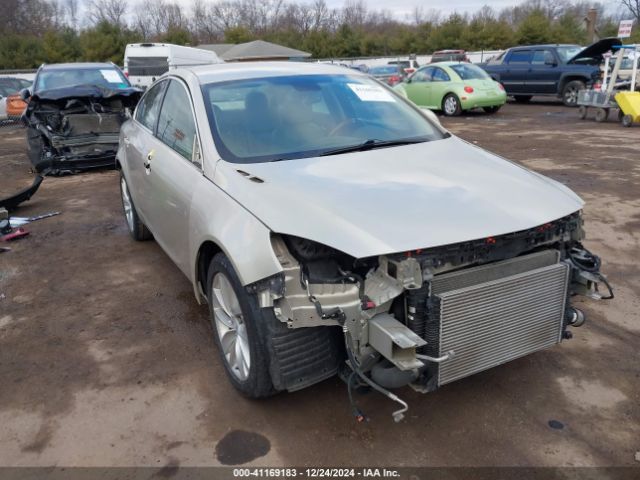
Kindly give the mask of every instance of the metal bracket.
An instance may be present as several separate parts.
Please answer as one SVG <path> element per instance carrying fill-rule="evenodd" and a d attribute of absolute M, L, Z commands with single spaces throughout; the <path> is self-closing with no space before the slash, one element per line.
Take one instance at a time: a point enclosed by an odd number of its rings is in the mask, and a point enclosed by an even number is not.
<path fill-rule="evenodd" d="M 416 354 L 416 358 L 429 362 L 437 363 L 441 363 L 448 360 L 452 359 L 455 355 L 455 351 L 451 350 L 446 353 L 446 354 L 439 357 L 433 357 L 421 354 Z"/>

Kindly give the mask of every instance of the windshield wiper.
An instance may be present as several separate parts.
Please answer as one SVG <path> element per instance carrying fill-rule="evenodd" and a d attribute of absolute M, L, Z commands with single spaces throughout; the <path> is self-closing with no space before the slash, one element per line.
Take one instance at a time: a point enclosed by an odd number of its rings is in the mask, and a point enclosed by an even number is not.
<path fill-rule="evenodd" d="M 389 140 L 383 141 L 374 139 L 370 139 L 360 144 L 354 145 L 328 150 L 320 154 L 319 156 L 328 156 L 352 152 L 365 151 L 377 148 L 406 145 L 426 142 L 428 140 L 423 138 L 419 139 L 412 139 Z"/>

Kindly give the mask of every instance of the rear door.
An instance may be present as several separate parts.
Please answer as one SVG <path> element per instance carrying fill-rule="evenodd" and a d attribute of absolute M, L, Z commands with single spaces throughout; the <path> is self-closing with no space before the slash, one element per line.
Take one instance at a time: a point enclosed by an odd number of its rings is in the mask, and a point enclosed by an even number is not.
<path fill-rule="evenodd" d="M 191 96 L 186 84 L 178 78 L 171 78 L 168 84 L 158 119 L 156 134 L 152 146 L 152 153 L 148 159 L 147 175 L 150 183 L 152 205 L 149 211 L 149 221 L 153 228 L 154 236 L 158 242 L 185 274 L 190 275 L 190 261 L 188 252 L 189 228 L 192 195 L 198 182 L 202 180 L 202 169 L 200 153 L 200 144 Z"/>
<path fill-rule="evenodd" d="M 124 140 L 129 178 L 127 180 L 134 203 L 138 212 L 149 228 L 153 231 L 153 225 L 148 224 L 148 216 L 150 207 L 152 203 L 149 179 L 146 166 L 147 158 L 153 149 L 154 136 L 164 92 L 168 83 L 167 81 L 161 81 L 149 89 L 141 99 L 134 114 L 134 120 L 131 124 L 131 129 L 124 132 Z"/>
<path fill-rule="evenodd" d="M 504 70 L 500 76 L 500 80 L 509 94 L 526 93 L 526 81 L 530 73 L 531 63 L 533 52 L 531 49 L 515 49 L 510 51 L 508 56 L 505 60 Z"/>

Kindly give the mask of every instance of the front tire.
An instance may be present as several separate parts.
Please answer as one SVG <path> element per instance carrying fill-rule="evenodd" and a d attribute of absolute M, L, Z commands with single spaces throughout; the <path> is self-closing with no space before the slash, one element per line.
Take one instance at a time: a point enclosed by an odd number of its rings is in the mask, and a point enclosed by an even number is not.
<path fill-rule="evenodd" d="M 578 92 L 586 88 L 585 83 L 579 80 L 574 80 L 567 83 L 564 87 L 562 91 L 562 100 L 565 106 L 572 107 L 577 106 L 578 98 Z"/>
<path fill-rule="evenodd" d="M 137 241 L 145 241 L 152 238 L 152 234 L 144 224 L 139 217 L 129 190 L 124 174 L 121 171 L 120 180 L 120 186 L 123 210 L 128 230 L 133 239 Z"/>
<path fill-rule="evenodd" d="M 462 112 L 462 108 L 460 102 L 458 98 L 455 94 L 449 94 L 444 97 L 442 104 L 442 110 L 445 116 L 459 116 Z"/>
<path fill-rule="evenodd" d="M 228 377 L 233 386 L 243 394 L 251 398 L 267 397 L 276 393 L 269 370 L 270 358 L 266 344 L 266 338 L 259 323 L 265 321 L 255 298 L 249 295 L 243 287 L 228 258 L 221 252 L 213 257 L 208 270 L 207 291 L 210 315 L 219 352 Z"/>

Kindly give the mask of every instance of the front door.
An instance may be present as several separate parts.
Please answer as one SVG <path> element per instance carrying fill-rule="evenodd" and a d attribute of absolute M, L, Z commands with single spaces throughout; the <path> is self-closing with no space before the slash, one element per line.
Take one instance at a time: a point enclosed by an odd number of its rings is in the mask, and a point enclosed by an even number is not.
<path fill-rule="evenodd" d="M 431 95 L 431 75 L 433 72 L 433 67 L 427 67 L 419 70 L 410 77 L 410 81 L 405 85 L 405 89 L 410 100 L 418 106 L 427 107 L 431 106 L 429 103 L 429 99 Z"/>
<path fill-rule="evenodd" d="M 558 67 L 558 61 L 555 57 L 554 53 L 549 49 L 535 49 L 532 58 L 530 74 L 526 80 L 526 90 L 529 92 L 538 93 L 553 94 L 557 92 L 558 88 L 558 84 L 561 75 L 561 71 Z"/>
<path fill-rule="evenodd" d="M 158 119 L 156 134 L 152 141 L 148 163 L 147 173 L 150 184 L 152 204 L 149 209 L 149 222 L 153 227 L 154 236 L 158 242 L 185 274 L 190 274 L 189 242 L 189 230 L 192 194 L 203 178 L 199 150 L 199 142 L 191 97 L 187 87 L 180 79 L 172 78 L 168 84 Z"/>
<path fill-rule="evenodd" d="M 127 179 L 130 192 L 139 215 L 153 233 L 153 228 L 147 220 L 152 203 L 147 157 L 152 150 L 154 142 L 154 134 L 167 81 L 163 81 L 150 88 L 141 99 L 134 116 L 131 129 L 125 131 L 123 140 L 125 145 L 129 178 Z"/>

